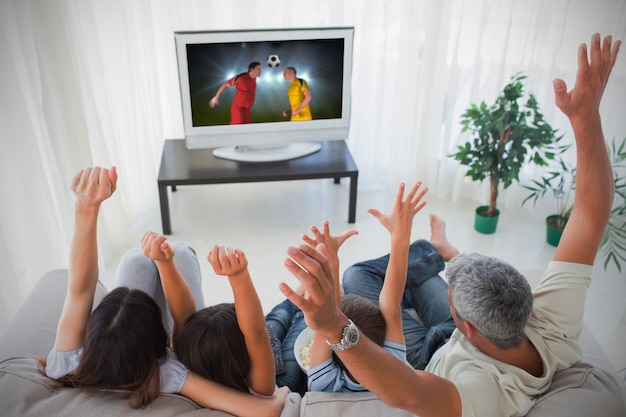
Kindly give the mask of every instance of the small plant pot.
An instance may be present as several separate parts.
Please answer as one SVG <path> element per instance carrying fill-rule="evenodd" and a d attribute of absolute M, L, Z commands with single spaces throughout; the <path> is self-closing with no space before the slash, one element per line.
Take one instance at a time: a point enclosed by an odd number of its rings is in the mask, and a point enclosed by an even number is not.
<path fill-rule="evenodd" d="M 476 210 L 474 226 L 475 230 L 481 233 L 486 234 L 491 234 L 495 232 L 500 213 L 498 209 L 496 209 L 496 216 L 488 217 L 484 215 L 488 211 L 488 206 L 479 206 Z"/>
<path fill-rule="evenodd" d="M 546 239 L 547 243 L 553 246 L 558 246 L 561 236 L 563 232 L 563 228 L 558 226 L 558 224 L 560 217 L 559 215 L 551 215 L 546 218 Z"/>

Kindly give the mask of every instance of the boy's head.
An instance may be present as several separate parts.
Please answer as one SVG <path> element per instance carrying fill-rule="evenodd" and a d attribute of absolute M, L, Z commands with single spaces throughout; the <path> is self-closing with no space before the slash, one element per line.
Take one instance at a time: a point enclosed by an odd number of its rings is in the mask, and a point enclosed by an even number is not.
<path fill-rule="evenodd" d="M 354 294 L 346 294 L 341 297 L 340 304 L 340 308 L 345 315 L 352 320 L 362 334 L 381 347 L 385 339 L 386 331 L 386 323 L 383 315 L 378 306 L 371 301 L 361 296 Z M 347 370 L 344 365 L 338 357 L 333 352 L 333 358 L 345 372 Z"/>

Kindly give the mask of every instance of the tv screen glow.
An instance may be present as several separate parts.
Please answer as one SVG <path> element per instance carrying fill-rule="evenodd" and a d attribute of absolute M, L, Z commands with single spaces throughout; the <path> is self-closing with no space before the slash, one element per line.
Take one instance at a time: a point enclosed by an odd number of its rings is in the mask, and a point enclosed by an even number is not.
<path fill-rule="evenodd" d="M 176 32 L 175 37 L 186 144 L 189 149 L 250 145 L 266 145 L 307 141 L 346 140 L 349 131 L 353 28 L 298 29 L 192 32 Z M 231 106 L 237 87 L 225 87 L 219 98 L 219 104 L 212 107 L 210 103 L 222 84 L 237 75 L 247 73 L 251 62 L 261 63 L 261 74 L 257 77 L 253 104 L 250 108 L 250 123 L 231 125 Z M 288 93 L 290 82 L 283 77 L 286 67 L 295 67 L 300 84 L 306 83 L 311 96 L 310 107 L 312 120 L 292 121 L 282 113 L 291 108 Z"/>

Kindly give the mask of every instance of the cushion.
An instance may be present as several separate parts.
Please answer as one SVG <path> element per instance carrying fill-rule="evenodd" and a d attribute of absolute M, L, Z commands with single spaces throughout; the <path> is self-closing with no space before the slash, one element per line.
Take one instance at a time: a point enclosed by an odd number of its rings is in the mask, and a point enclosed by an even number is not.
<path fill-rule="evenodd" d="M 347 393 L 339 393 L 307 392 L 302 399 L 300 414 L 301 417 L 333 416 L 350 417 L 378 416 L 393 417 L 408 417 L 414 415 L 406 411 L 390 407 L 385 404 L 375 395 L 369 392 Z"/>
<path fill-rule="evenodd" d="M 121 390 L 81 389 L 64 387 L 61 383 L 45 377 L 38 371 L 36 359 L 24 357 L 17 357 L 4 360 L 0 364 L 0 408 L 4 417 L 12 416 L 19 417 L 50 415 L 48 416 L 144 416 L 148 415 L 157 417 L 192 416 L 231 416 L 228 414 L 212 410 L 201 409 L 191 401 L 182 396 L 165 394 L 160 396 L 144 409 L 132 409 L 124 395 L 128 393 Z"/>
<path fill-rule="evenodd" d="M 540 398 L 526 416 L 531 417 L 549 416 L 554 417 L 585 417 L 589 416 L 602 417 L 626 416 L 626 405 L 622 390 L 619 383 L 612 374 L 602 369 L 584 362 L 580 362 L 571 368 L 565 369 L 556 373 L 549 391 Z"/>

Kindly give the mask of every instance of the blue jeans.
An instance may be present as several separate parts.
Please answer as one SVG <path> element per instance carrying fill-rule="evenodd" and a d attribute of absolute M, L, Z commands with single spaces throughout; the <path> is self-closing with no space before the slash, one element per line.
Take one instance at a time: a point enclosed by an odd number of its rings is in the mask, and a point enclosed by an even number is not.
<path fill-rule="evenodd" d="M 447 341 L 456 327 L 450 312 L 450 307 L 447 297 L 447 284 L 438 274 L 444 269 L 445 264 L 440 253 L 427 240 L 417 240 L 410 245 L 408 261 L 407 280 L 402 302 L 402 315 L 404 336 L 407 349 L 407 360 L 416 369 L 424 369 L 434 352 Z M 342 282 L 345 293 L 361 295 L 378 305 L 378 300 L 383 284 L 389 259 L 389 254 L 379 258 L 358 263 L 351 266 L 344 273 Z M 414 309 L 420 320 L 420 322 L 410 315 L 407 309 Z"/>
<path fill-rule="evenodd" d="M 266 316 L 266 327 L 270 325 L 274 327 L 277 338 L 281 343 L 281 349 L 283 361 L 285 365 L 286 372 L 276 376 L 276 382 L 279 387 L 288 386 L 292 392 L 305 393 L 307 386 L 307 377 L 298 364 L 294 352 L 294 348 L 295 342 L 299 334 L 307 327 L 302 311 L 290 301 L 286 299 L 282 302 L 274 307 Z"/>

